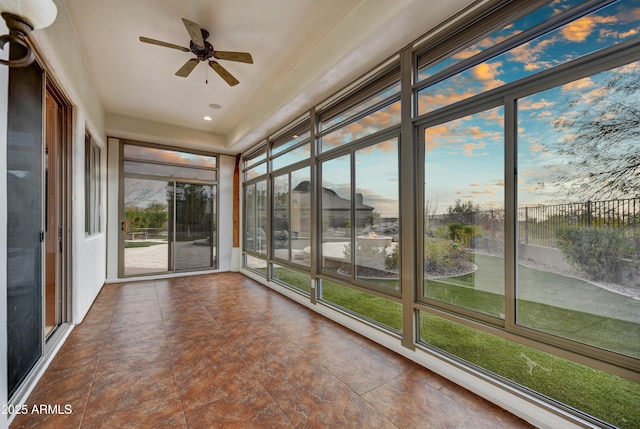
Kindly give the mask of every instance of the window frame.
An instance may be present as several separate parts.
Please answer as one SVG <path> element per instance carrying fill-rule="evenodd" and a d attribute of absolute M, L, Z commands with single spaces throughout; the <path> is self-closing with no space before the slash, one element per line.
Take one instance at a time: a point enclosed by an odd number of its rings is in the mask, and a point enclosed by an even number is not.
<path fill-rule="evenodd" d="M 102 159 L 101 148 L 94 140 L 89 132 L 85 130 L 84 151 L 84 175 L 85 197 L 85 225 L 84 230 L 86 235 L 92 235 L 102 233 L 101 216 L 102 207 L 101 198 L 102 174 Z"/>
<path fill-rule="evenodd" d="M 519 325 L 515 321 L 516 272 L 517 214 L 516 202 L 517 175 L 516 100 L 521 98 L 636 61 L 640 61 L 640 38 L 635 38 L 612 46 L 492 90 L 477 95 L 415 118 L 413 122 L 417 136 L 423 135 L 425 129 L 463 116 L 501 105 L 505 107 L 504 125 L 505 135 L 505 172 L 514 172 L 505 176 L 505 321 L 501 323 L 496 319 L 430 300 L 424 297 L 418 281 L 416 309 L 440 315 L 444 312 L 459 317 L 452 320 L 483 330 L 498 330 L 516 336 L 511 338 L 526 345 L 528 339 L 551 347 L 551 353 L 566 357 L 568 351 L 573 360 L 616 374 L 626 374 L 626 370 L 637 371 L 638 359 L 539 331 Z M 421 205 L 424 209 L 424 184 L 419 180 L 420 189 L 417 194 Z M 419 146 L 419 157 L 424 162 L 424 148 Z M 419 248 L 423 250 L 424 242 L 418 233 Z M 423 264 L 418 260 L 418 272 L 422 272 Z M 424 178 L 423 167 L 419 173 Z"/>
<path fill-rule="evenodd" d="M 294 148 L 288 148 L 271 158 L 271 144 L 276 138 L 258 143 L 252 154 L 264 150 L 265 158 L 256 164 L 268 163 L 265 174 L 246 183 L 267 180 L 268 204 L 272 204 L 273 190 L 270 182 L 275 175 L 288 174 L 304 165 L 311 167 L 312 195 L 312 261 L 309 273 L 316 290 L 311 289 L 310 304 L 322 303 L 321 284 L 324 280 L 403 304 L 403 332 L 401 338 L 402 347 L 432 352 L 432 347 L 420 341 L 418 313 L 425 312 L 531 347 L 632 380 L 638 380 L 640 368 L 638 359 L 552 335 L 516 324 L 515 313 L 517 258 L 517 116 L 516 101 L 520 98 L 626 64 L 640 60 L 640 38 L 630 39 L 507 83 L 418 116 L 418 92 L 441 80 L 445 79 L 590 13 L 611 4 L 612 0 L 589 0 L 536 25 L 470 59 L 458 62 L 423 80 L 417 81 L 420 70 L 462 50 L 493 32 L 549 2 L 545 0 L 531 2 L 495 1 L 478 6 L 469 16 L 462 14 L 403 50 L 369 73 L 309 110 L 312 143 L 310 159 L 274 170 L 270 161 Z M 421 138 L 426 128 L 500 106 L 504 107 L 504 172 L 504 209 L 505 319 L 499 319 L 424 298 L 423 258 L 424 234 L 422 218 L 424 211 L 424 143 Z M 403 247 L 401 295 L 393 296 L 360 283 L 355 279 L 347 279 L 324 272 L 320 264 L 322 236 L 318 229 L 322 218 L 322 206 L 319 195 L 322 188 L 322 163 L 349 153 L 353 164 L 353 153 L 392 132 L 396 132 L 399 139 L 399 162 L 404 162 L 400 176 L 400 208 L 405 227 L 401 241 Z M 321 138 L 355 121 L 389 103 L 399 99 L 401 106 L 401 119 L 400 123 L 327 150 L 320 151 Z M 375 95 L 389 76 L 390 70 L 399 70 L 400 88 L 399 92 L 324 130 L 320 126 L 323 120 L 331 119 Z M 271 249 L 264 259 L 270 268 L 274 263 L 295 270 L 301 269 L 273 256 Z M 265 282 L 283 283 L 271 278 L 269 267 Z M 269 249 L 272 242 L 270 231 L 267 235 Z M 395 335 L 382 327 L 376 326 L 387 334 Z M 351 169 L 352 187 L 356 187 Z M 295 127 L 295 121 L 291 124 L 283 129 Z M 575 416 L 581 413 L 570 410 Z"/>

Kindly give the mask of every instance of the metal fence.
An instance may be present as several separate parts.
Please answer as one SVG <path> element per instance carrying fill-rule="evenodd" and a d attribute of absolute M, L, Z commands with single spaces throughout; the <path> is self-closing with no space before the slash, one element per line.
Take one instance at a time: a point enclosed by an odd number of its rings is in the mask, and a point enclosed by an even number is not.
<path fill-rule="evenodd" d="M 572 226 L 582 227 L 609 228 L 628 240 L 640 251 L 640 197 L 635 198 L 600 201 L 592 201 L 551 205 L 526 206 L 518 208 L 518 240 L 522 243 L 556 247 L 556 232 L 558 228 Z M 502 236 L 504 228 L 504 210 L 497 210 L 493 209 L 464 213 L 452 213 L 425 216 L 425 227 L 429 235 L 439 228 L 446 229 L 449 224 L 456 223 L 467 225 L 478 225 L 482 227 L 484 236 L 489 238 Z"/>
<path fill-rule="evenodd" d="M 521 207 L 518 211 L 519 233 L 519 241 L 526 244 L 533 244 L 556 247 L 556 231 L 561 227 L 575 226 L 580 227 L 607 228 L 637 244 L 640 240 L 640 197 L 636 198 L 600 201 L 592 201 L 552 205 L 544 205 Z"/>

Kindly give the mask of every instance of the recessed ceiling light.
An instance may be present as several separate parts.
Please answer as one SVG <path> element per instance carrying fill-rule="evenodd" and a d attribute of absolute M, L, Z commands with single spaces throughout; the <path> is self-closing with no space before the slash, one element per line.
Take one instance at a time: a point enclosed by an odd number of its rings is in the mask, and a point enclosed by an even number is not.
<path fill-rule="evenodd" d="M 203 119 L 207 121 L 211 121 L 213 119 L 209 116 L 204 116 Z"/>
<path fill-rule="evenodd" d="M 217 110 L 221 109 L 221 106 L 218 104 L 213 103 L 209 104 L 209 106 L 211 109 Z"/>

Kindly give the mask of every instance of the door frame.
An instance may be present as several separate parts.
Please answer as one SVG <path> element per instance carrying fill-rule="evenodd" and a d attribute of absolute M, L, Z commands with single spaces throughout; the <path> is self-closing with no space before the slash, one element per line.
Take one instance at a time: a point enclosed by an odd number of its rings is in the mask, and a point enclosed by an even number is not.
<path fill-rule="evenodd" d="M 42 148 L 40 161 L 42 165 L 41 189 L 41 228 L 44 229 L 45 221 L 45 163 L 46 131 L 46 96 L 49 92 L 60 107 L 59 123 L 60 129 L 60 140 L 58 148 L 60 152 L 60 171 L 58 175 L 60 193 L 59 197 L 60 223 L 63 227 L 62 242 L 59 262 L 57 266 L 61 304 L 60 311 L 61 320 L 59 325 L 48 336 L 44 333 L 46 328 L 45 311 L 46 300 L 45 263 L 46 252 L 45 243 L 41 243 L 40 250 L 41 259 L 40 263 L 41 271 L 40 280 L 41 294 L 41 310 L 40 332 L 42 340 L 38 359 L 35 364 L 18 385 L 8 399 L 8 405 L 17 405 L 23 403 L 37 381 L 48 360 L 61 345 L 69 332 L 72 315 L 72 221 L 73 205 L 71 201 L 73 181 L 73 107 L 68 96 L 59 88 L 63 87 L 56 82 L 49 72 L 45 62 L 41 58 L 37 50 L 32 46 L 35 57 L 35 61 L 42 70 L 41 115 L 42 127 Z"/>
<path fill-rule="evenodd" d="M 118 262 L 117 273 L 119 279 L 139 278 L 161 276 L 179 275 L 184 273 L 213 271 L 219 269 L 219 229 L 220 181 L 220 154 L 191 149 L 125 139 L 119 139 L 118 144 L 118 222 L 117 226 L 118 236 Z M 216 256 L 212 261 L 214 266 L 190 270 L 175 270 L 175 260 L 174 247 L 169 242 L 167 271 L 152 272 L 141 274 L 125 274 L 125 258 L 124 253 L 125 247 L 125 236 L 124 232 L 126 223 L 125 204 L 125 180 L 128 178 L 159 181 L 177 183 L 187 183 L 209 185 L 215 188 L 215 200 L 212 207 L 215 215 L 213 222 L 215 222 L 215 242 L 212 242 L 212 247 L 215 248 Z M 124 173 L 125 158 L 124 153 L 124 145 L 140 146 L 170 151 L 175 151 L 212 157 L 216 157 L 215 180 L 194 179 L 170 176 L 159 176 L 151 174 Z M 175 218 L 175 196 L 174 194 L 173 209 Z"/>
<path fill-rule="evenodd" d="M 43 317 L 42 327 L 44 339 L 44 354 L 55 345 L 58 328 L 71 320 L 72 276 L 71 264 L 72 260 L 72 183 L 73 152 L 72 148 L 73 140 L 73 108 L 68 98 L 59 88 L 45 68 L 44 98 L 48 93 L 58 105 L 59 109 L 58 125 L 60 129 L 59 134 L 60 138 L 57 149 L 59 154 L 59 170 L 56 178 L 59 191 L 57 197 L 57 209 L 60 217 L 59 221 L 61 236 L 59 236 L 59 259 L 56 264 L 56 281 L 60 283 L 56 290 L 56 306 L 60 312 L 60 322 L 49 335 L 45 335 L 46 323 L 46 267 L 43 266 Z M 47 119 L 45 111 L 44 124 L 46 134 Z M 46 254 L 43 256 L 43 263 L 45 263 Z M 46 109 L 46 103 L 42 109 Z M 46 251 L 43 245 L 43 253 Z M 45 159 L 43 153 L 43 164 Z"/>

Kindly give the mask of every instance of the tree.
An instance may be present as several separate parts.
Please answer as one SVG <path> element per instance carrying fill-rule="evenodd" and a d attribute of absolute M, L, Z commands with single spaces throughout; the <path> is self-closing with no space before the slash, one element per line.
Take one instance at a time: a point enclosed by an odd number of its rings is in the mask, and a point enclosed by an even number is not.
<path fill-rule="evenodd" d="M 474 223 L 474 216 L 480 211 L 480 206 L 476 205 L 471 201 L 464 202 L 458 198 L 454 203 L 455 204 L 449 206 L 447 210 L 448 214 L 448 223 L 456 223 L 466 225 L 470 225 Z"/>
<path fill-rule="evenodd" d="M 567 136 L 559 142 L 547 147 L 568 158 L 567 168 L 559 170 L 557 179 L 570 184 L 568 191 L 572 194 L 588 200 L 626 198 L 640 194 L 640 80 L 636 68 L 631 71 L 618 73 L 604 87 L 590 93 L 591 98 L 586 102 L 582 100 L 575 100 L 569 103 L 570 112 L 553 121 L 553 126 Z"/>
<path fill-rule="evenodd" d="M 186 237 L 192 237 L 192 227 L 196 227 L 200 229 L 204 227 L 204 231 L 197 232 L 208 234 L 211 226 L 206 223 L 209 219 L 207 216 L 207 208 L 210 201 L 206 186 L 193 184 L 186 184 L 177 186 L 176 193 L 176 208 L 177 224 L 186 227 Z"/>

